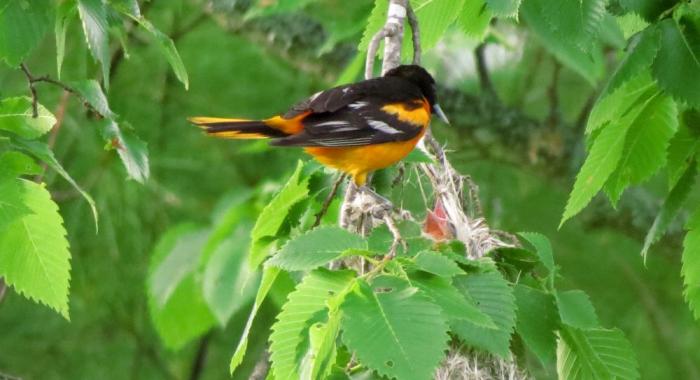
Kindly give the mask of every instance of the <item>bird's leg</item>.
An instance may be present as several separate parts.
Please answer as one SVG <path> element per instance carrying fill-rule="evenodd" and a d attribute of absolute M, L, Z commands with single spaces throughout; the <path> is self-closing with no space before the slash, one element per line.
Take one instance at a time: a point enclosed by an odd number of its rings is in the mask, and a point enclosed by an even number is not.
<path fill-rule="evenodd" d="M 326 213 L 330 205 L 338 190 L 340 185 L 347 175 L 342 173 L 339 174 L 330 191 L 323 203 L 321 209 L 315 216 L 315 221 L 311 228 L 314 228 L 320 225 L 321 220 Z"/>

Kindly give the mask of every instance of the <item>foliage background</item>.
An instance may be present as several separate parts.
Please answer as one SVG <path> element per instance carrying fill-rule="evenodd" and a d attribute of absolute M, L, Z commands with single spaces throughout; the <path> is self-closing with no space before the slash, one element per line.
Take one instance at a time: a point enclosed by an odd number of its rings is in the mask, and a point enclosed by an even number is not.
<path fill-rule="evenodd" d="M 373 2 L 358 0 L 347 11 L 343 0 L 322 0 L 304 7 L 294 7 L 245 21 L 239 12 L 246 2 L 232 2 L 232 10 L 203 14 L 206 4 L 196 1 L 152 1 L 143 6 L 146 16 L 174 40 L 189 74 L 189 91 L 182 88 L 158 48 L 137 30 L 129 36 L 128 58 L 113 66 L 109 96 L 111 108 L 134 126 L 138 136 L 148 144 L 151 175 L 144 185 L 125 180 L 125 172 L 115 153 L 106 150 L 92 118 L 75 99 L 70 99 L 63 125 L 56 138 L 55 153 L 68 172 L 93 195 L 100 211 L 100 232 L 96 235 L 88 206 L 66 182 L 49 170 L 45 178 L 65 220 L 72 252 L 70 321 L 10 291 L 0 304 L 0 373 L 31 379 L 76 378 L 189 378 L 201 342 L 191 342 L 178 352 L 164 348 L 149 317 L 145 285 L 151 253 L 161 234 L 178 223 L 208 224 L 211 217 L 232 196 L 283 183 L 302 154 L 294 150 L 267 149 L 263 143 L 235 143 L 205 138 L 184 119 L 199 114 L 263 117 L 284 110 L 289 104 L 334 83 L 352 59 Z M 591 297 L 603 325 L 621 327 L 633 345 L 643 378 L 700 378 L 700 331 L 683 301 L 680 268 L 681 225 L 651 251 L 645 267 L 639 255 L 644 234 L 661 202 L 663 178 L 655 178 L 644 187 L 632 189 L 615 211 L 601 199 L 558 231 L 558 225 L 573 179 L 583 158 L 581 131 L 571 130 L 592 89 L 580 76 L 556 64 L 528 34 L 511 42 L 512 48 L 493 48 L 487 56 L 498 104 L 479 82 L 471 58 L 476 42 L 450 31 L 424 61 L 444 87 L 443 102 L 454 123 L 449 129 L 438 125 L 436 133 L 441 141 L 448 141 L 455 166 L 479 183 L 484 207 L 491 225 L 510 231 L 538 231 L 550 236 L 568 286 L 585 290 Z M 208 343 L 207 361 L 201 379 L 228 378 L 227 364 L 248 315 L 249 304 L 237 312 L 224 329 L 215 328 L 205 338 Z M 78 21 L 69 26 L 63 76 L 66 80 L 98 76 L 99 71 L 86 48 Z M 55 42 L 47 36 L 26 62 L 33 72 L 55 74 Z M 269 299 L 263 306 L 251 340 L 251 351 L 259 352 L 280 305 Z M 0 64 L 0 96 L 27 95 L 27 82 L 20 71 Z M 552 97 L 556 98 L 555 121 L 558 139 L 550 139 L 531 123 L 547 123 L 552 115 Z M 53 110 L 60 102 L 60 91 L 47 86 L 39 88 L 42 104 Z M 246 379 L 258 355 L 249 355 L 237 377 Z M 573 154 L 557 155 L 560 147 L 577 147 Z M 515 152 L 507 139 L 517 139 Z M 552 91 L 552 73 L 559 72 Z"/>

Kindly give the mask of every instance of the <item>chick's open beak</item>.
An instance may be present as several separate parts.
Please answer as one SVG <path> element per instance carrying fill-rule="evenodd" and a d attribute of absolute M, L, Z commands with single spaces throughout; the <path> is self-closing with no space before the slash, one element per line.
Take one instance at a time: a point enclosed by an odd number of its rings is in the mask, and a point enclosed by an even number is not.
<path fill-rule="evenodd" d="M 435 104 L 433 107 L 433 113 L 436 115 L 443 121 L 447 124 L 451 124 L 450 123 L 447 117 L 441 108 L 438 104 Z"/>

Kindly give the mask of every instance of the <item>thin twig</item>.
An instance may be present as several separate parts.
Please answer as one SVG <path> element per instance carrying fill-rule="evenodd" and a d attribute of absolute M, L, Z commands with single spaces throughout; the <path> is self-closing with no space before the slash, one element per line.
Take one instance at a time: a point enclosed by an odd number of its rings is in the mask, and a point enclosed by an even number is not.
<path fill-rule="evenodd" d="M 23 62 L 20 66 L 27 79 L 32 97 L 32 105 L 34 117 L 38 117 L 38 95 L 34 85 L 36 83 L 48 83 L 60 87 L 65 91 L 77 97 L 83 104 L 87 108 L 92 112 L 102 118 L 108 117 L 103 114 L 92 106 L 84 96 L 74 88 L 61 81 L 53 79 L 47 75 L 37 77 L 32 74 Z"/>
<path fill-rule="evenodd" d="M 32 106 L 33 118 L 38 118 L 38 95 L 36 89 L 34 85 L 35 81 L 34 78 L 24 63 L 21 63 L 20 67 L 26 77 L 28 82 L 28 86 L 31 94 L 32 100 Z"/>
<path fill-rule="evenodd" d="M 547 91 L 548 96 L 549 100 L 549 114 L 547 119 L 549 128 L 553 130 L 557 127 L 560 121 L 559 96 L 558 92 L 559 78 L 560 74 L 561 66 L 555 59 L 553 62 L 554 66 L 552 72 L 552 77 L 549 85 Z"/>
<path fill-rule="evenodd" d="M 70 94 L 68 91 L 63 91 L 61 98 L 55 112 L 56 122 L 52 128 L 49 137 L 47 144 L 50 149 L 53 149 L 55 145 L 57 139 L 58 133 L 63 123 L 64 118 L 67 105 Z M 35 182 L 40 183 L 43 181 L 43 173 L 45 173 L 48 166 L 46 163 L 42 163 L 42 169 L 41 174 L 38 174 L 34 179 Z"/>
<path fill-rule="evenodd" d="M 418 20 L 410 2 L 410 0 L 407 4 L 407 13 L 409 24 L 411 28 L 412 33 L 413 53 L 413 65 L 420 65 L 421 61 L 421 55 L 422 55 L 420 39 L 420 30 Z"/>
<path fill-rule="evenodd" d="M 320 225 L 321 221 L 323 217 L 327 212 L 330 205 L 333 199 L 337 193 L 340 185 L 346 177 L 346 174 L 340 174 L 336 180 L 333 185 L 329 194 L 325 199 L 319 212 L 315 215 L 315 219 L 314 223 L 311 228 L 314 228 Z"/>
<path fill-rule="evenodd" d="M 368 48 L 368 52 L 366 58 L 365 75 L 365 79 L 371 79 L 374 75 L 374 63 L 375 59 L 381 40 L 388 36 L 391 30 L 385 26 L 378 32 L 373 36 L 369 44 Z"/>
<path fill-rule="evenodd" d="M 486 43 L 480 43 L 474 51 L 474 54 L 477 71 L 478 76 L 481 88 L 484 93 L 490 96 L 494 99 L 498 100 L 497 94 L 491 80 L 488 68 L 484 54 Z"/>
<path fill-rule="evenodd" d="M 189 380 L 198 380 L 201 376 L 203 372 L 210 340 L 211 340 L 212 332 L 208 332 L 205 336 L 201 338 L 197 351 L 195 355 L 190 374 Z"/>

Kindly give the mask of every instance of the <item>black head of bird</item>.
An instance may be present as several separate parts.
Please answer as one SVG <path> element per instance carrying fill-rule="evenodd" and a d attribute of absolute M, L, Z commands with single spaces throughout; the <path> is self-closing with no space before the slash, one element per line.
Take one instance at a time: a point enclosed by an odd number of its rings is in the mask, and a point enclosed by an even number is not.
<path fill-rule="evenodd" d="M 430 104 L 433 115 L 434 114 L 449 125 L 449 121 L 439 105 L 437 100 L 436 89 L 436 84 L 434 78 L 422 67 L 418 65 L 401 65 L 386 72 L 384 76 L 389 77 L 398 77 L 409 81 L 418 87 Z"/>

